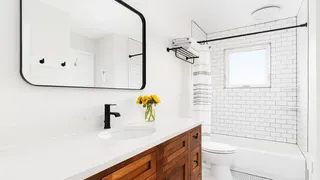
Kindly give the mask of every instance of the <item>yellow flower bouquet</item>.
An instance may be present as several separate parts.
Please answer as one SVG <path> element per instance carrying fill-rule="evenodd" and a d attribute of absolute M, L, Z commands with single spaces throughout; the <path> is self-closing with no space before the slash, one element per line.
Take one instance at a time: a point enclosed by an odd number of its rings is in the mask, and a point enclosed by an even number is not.
<path fill-rule="evenodd" d="M 158 96 L 156 95 L 149 95 L 151 96 L 146 95 L 144 96 L 139 96 L 136 103 L 143 106 L 143 108 L 146 108 L 145 116 L 145 120 L 149 122 L 155 121 L 155 106 L 159 104 L 161 102 Z"/>

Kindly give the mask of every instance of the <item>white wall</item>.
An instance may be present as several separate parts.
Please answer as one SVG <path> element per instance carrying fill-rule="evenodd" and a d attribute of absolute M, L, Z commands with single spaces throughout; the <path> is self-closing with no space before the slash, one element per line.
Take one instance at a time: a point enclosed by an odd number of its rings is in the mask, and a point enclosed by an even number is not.
<path fill-rule="evenodd" d="M 306 155 L 308 150 L 308 28 L 298 28 L 297 31 L 297 88 L 297 103 L 298 107 L 297 116 L 297 143 L 302 152 Z M 297 17 L 297 24 L 302 24 L 308 22 L 308 0 L 304 0 L 301 7 Z"/>
<path fill-rule="evenodd" d="M 69 59 L 70 35 L 69 31 L 70 27 L 70 19 L 69 15 L 61 10 L 39 2 L 35 0 L 31 0 L 23 4 L 26 10 L 23 13 L 23 42 L 25 42 L 23 48 L 23 58 L 24 60 L 23 73 L 28 81 L 34 84 L 52 84 L 57 85 L 59 84 L 66 85 L 70 83 L 69 78 L 71 75 L 69 71 L 60 64 Z M 40 65 L 39 60 L 45 58 L 45 63 Z M 46 47 L 42 45 L 46 43 Z"/>
<path fill-rule="evenodd" d="M 212 111 L 212 129 L 213 133 L 249 138 L 267 140 L 286 143 L 296 144 L 297 140 L 297 115 L 296 108 L 297 104 L 296 81 L 297 76 L 296 71 L 296 65 L 297 61 L 296 52 L 296 29 L 289 29 L 291 30 L 280 31 L 220 41 L 212 43 L 212 59 L 211 63 L 212 69 L 213 100 Z M 224 50 L 229 49 L 262 44 L 268 44 L 271 43 L 271 88 L 250 88 L 224 89 L 224 69 L 225 65 Z M 290 18 L 281 20 L 221 32 L 212 34 L 208 36 L 209 39 L 240 34 L 296 25 L 296 18 Z"/>
<path fill-rule="evenodd" d="M 313 35 L 309 38 L 316 38 L 316 43 L 317 51 L 316 49 L 317 55 L 316 53 L 316 58 L 312 59 L 318 61 L 317 66 L 317 85 L 316 90 L 318 95 L 314 97 L 316 97 L 317 105 L 316 103 L 317 112 L 317 116 L 316 120 L 317 124 L 317 135 L 313 138 L 317 139 L 317 150 L 316 148 L 317 156 L 315 156 L 315 157 L 317 161 L 315 165 L 315 170 L 317 175 L 316 178 L 319 178 L 320 176 L 320 132 L 320 124 L 319 120 L 320 118 L 319 114 L 320 110 L 320 95 L 319 97 L 320 91 L 320 65 L 319 61 L 320 55 L 320 13 L 320 3 L 318 0 L 316 4 L 316 5 L 312 1 L 311 5 L 315 5 L 316 7 L 316 10 L 315 12 L 314 9 L 311 10 L 312 12 L 311 16 L 313 16 L 316 11 L 316 37 L 313 33 Z"/>
<path fill-rule="evenodd" d="M 320 40 L 320 31 L 319 27 L 320 23 L 320 10 L 319 12 L 320 7 L 320 3 L 316 0 L 309 0 L 309 61 L 309 156 L 308 158 L 310 162 L 313 161 L 313 169 L 310 165 L 310 180 L 318 180 L 320 176 L 320 131 L 319 115 L 320 109 L 319 102 L 320 104 L 320 98 L 319 94 L 320 86 L 320 63 L 317 62 L 320 55 L 320 48 L 319 44 Z"/>
<path fill-rule="evenodd" d="M 95 54 L 95 39 L 91 38 L 82 35 L 76 34 L 78 33 L 71 32 L 70 35 L 70 47 L 75 50 L 83 51 L 84 52 L 88 52 L 92 54 Z"/>
<path fill-rule="evenodd" d="M 39 141 L 48 141 L 51 137 L 61 138 L 71 134 L 95 131 L 103 129 L 103 105 L 106 103 L 115 103 L 119 105 L 112 110 L 121 112 L 122 117 L 117 119 L 112 118 L 112 123 L 126 123 L 127 121 L 136 120 L 143 121 L 143 113 L 140 107 L 135 104 L 136 97 L 141 94 L 150 93 L 156 93 L 162 98 L 162 104 L 157 107 L 157 112 L 159 121 L 161 116 L 169 115 L 176 116 L 180 115 L 185 116 L 190 113 L 190 105 L 185 102 L 190 102 L 189 92 L 190 84 L 189 79 L 190 65 L 181 61 L 176 59 L 171 53 L 167 53 L 165 49 L 173 37 L 190 35 L 190 19 L 174 7 L 168 7 L 169 0 L 161 1 L 149 1 L 143 4 L 142 10 L 145 14 L 147 22 L 147 88 L 143 91 L 98 90 L 92 89 L 43 88 L 31 86 L 22 80 L 19 73 L 19 0 L 0 0 L 0 21 L 1 25 L 0 32 L 0 58 L 1 56 L 0 66 L 0 149 L 27 144 Z"/>
<path fill-rule="evenodd" d="M 141 88 L 142 82 L 142 71 L 143 67 L 142 56 L 136 56 L 128 59 L 129 63 L 129 72 L 128 76 L 129 80 L 129 88 L 137 89 Z M 133 55 L 142 53 L 142 43 L 133 39 L 130 38 L 128 43 L 129 49 L 129 55 Z"/>
<path fill-rule="evenodd" d="M 113 36 L 109 35 L 104 37 L 103 37 L 96 40 L 95 47 L 95 56 L 96 54 L 95 61 L 95 86 L 100 87 L 107 87 L 107 86 L 111 87 L 115 84 L 114 79 L 110 74 L 114 73 L 113 72 L 114 62 L 114 53 L 113 55 L 114 50 L 113 43 L 114 39 Z"/>
<path fill-rule="evenodd" d="M 115 81 L 114 87 L 120 87 L 124 88 L 129 87 L 129 77 L 128 79 L 129 73 L 129 41 L 128 36 L 116 35 L 114 35 L 114 39 L 113 43 L 114 49 L 114 53 L 113 51 L 114 56 L 112 60 L 114 61 L 113 72 L 111 76 L 114 76 L 114 83 Z M 142 84 L 139 86 L 142 87 Z"/>
<path fill-rule="evenodd" d="M 129 60 L 128 56 L 130 51 L 128 50 L 129 46 L 128 37 L 126 36 L 114 34 L 110 34 L 103 37 L 97 40 L 96 49 L 97 58 L 96 59 L 96 82 L 100 82 L 103 84 L 96 84 L 96 86 L 104 87 L 108 87 L 127 88 L 129 84 L 128 79 L 129 64 Z M 104 70 L 106 76 L 102 76 Z M 101 78 L 105 78 L 102 81 Z"/>
<path fill-rule="evenodd" d="M 62 59 L 67 58 L 69 54 L 70 40 L 70 15 L 67 13 L 56 8 L 40 2 L 37 0 L 31 0 L 27 1 L 23 1 L 23 6 L 25 7 L 23 13 L 23 25 L 30 25 L 30 33 L 23 37 L 26 38 L 30 38 L 30 42 L 25 40 L 26 44 L 29 42 L 30 50 L 29 54 L 30 62 L 38 61 L 38 59 L 45 58 L 47 59 L 47 64 L 53 65 L 57 64 L 60 65 Z M 47 46 L 43 46 L 44 43 Z"/>
<path fill-rule="evenodd" d="M 129 55 L 129 40 L 128 36 L 121 35 L 115 34 L 110 34 L 96 40 L 96 63 L 95 61 L 96 70 L 95 75 L 96 73 L 95 85 L 98 87 L 108 87 L 125 88 L 129 88 L 129 60 L 130 62 Z M 139 85 L 134 87 L 133 89 L 140 89 L 142 86 L 141 80 Z M 139 79 L 142 80 L 142 76 L 141 73 Z M 142 47 L 141 42 L 140 44 L 140 50 Z M 103 72 L 106 74 L 103 77 Z M 142 50 L 139 51 L 142 53 Z M 142 72 L 142 69 L 139 70 Z"/>

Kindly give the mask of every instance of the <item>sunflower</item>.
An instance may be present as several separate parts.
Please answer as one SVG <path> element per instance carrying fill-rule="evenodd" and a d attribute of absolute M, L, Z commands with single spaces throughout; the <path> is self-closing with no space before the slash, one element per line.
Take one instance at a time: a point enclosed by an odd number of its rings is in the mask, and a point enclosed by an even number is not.
<path fill-rule="evenodd" d="M 157 105 L 159 103 L 161 102 L 158 96 L 156 95 L 151 95 L 151 97 Z"/>
<path fill-rule="evenodd" d="M 137 99 L 136 104 L 142 104 L 142 96 L 139 96 Z"/>
<path fill-rule="evenodd" d="M 149 100 L 150 100 L 152 99 L 148 96 L 144 96 L 143 98 L 142 96 L 142 102 L 144 105 L 148 104 Z"/>

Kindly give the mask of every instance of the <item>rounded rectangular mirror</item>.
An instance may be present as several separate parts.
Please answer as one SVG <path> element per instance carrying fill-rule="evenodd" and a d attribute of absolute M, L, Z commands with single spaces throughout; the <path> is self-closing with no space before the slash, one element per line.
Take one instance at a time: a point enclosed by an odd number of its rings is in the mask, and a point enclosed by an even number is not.
<path fill-rule="evenodd" d="M 38 86 L 61 87 L 92 88 L 123 89 L 132 89 L 136 90 L 143 89 L 146 84 L 146 23 L 142 14 L 121 0 L 21 0 L 21 66 L 20 71 L 22 76 L 25 81 L 32 85 Z"/>

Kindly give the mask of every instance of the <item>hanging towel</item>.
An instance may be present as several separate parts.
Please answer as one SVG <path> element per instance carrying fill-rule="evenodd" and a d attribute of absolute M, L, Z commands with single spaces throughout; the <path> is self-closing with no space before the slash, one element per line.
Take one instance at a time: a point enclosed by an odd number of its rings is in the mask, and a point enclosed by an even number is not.
<path fill-rule="evenodd" d="M 191 43 L 190 38 L 184 37 L 186 38 L 179 38 L 173 39 L 173 45 L 176 44 L 190 43 L 190 41 Z"/>
<path fill-rule="evenodd" d="M 173 47 L 181 47 L 189 51 L 194 54 L 194 55 L 199 56 L 199 52 L 202 50 L 202 46 L 201 45 L 197 43 L 197 41 L 191 38 L 177 38 L 179 39 L 174 39 L 172 43 L 173 45 Z"/>

